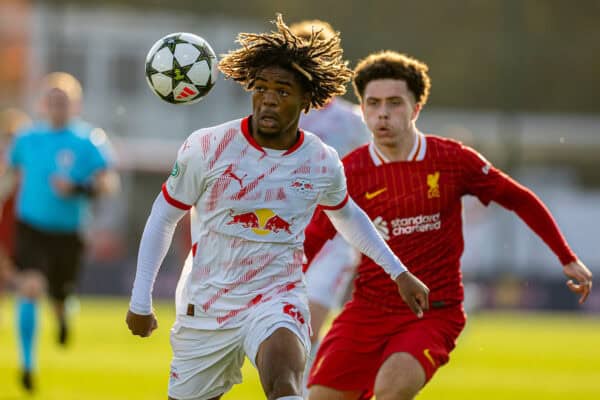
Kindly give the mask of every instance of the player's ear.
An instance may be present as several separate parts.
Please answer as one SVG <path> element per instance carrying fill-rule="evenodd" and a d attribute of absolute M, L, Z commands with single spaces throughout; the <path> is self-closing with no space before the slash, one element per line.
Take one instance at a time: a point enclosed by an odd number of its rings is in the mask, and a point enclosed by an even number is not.
<path fill-rule="evenodd" d="M 308 113 L 310 109 L 311 102 L 310 99 L 310 95 L 308 91 L 305 91 L 302 98 L 302 110 L 306 113 Z"/>
<path fill-rule="evenodd" d="M 420 103 L 416 103 L 418 104 L 415 104 L 411 118 L 414 122 L 418 117 L 419 115 L 422 108 L 422 107 Z"/>

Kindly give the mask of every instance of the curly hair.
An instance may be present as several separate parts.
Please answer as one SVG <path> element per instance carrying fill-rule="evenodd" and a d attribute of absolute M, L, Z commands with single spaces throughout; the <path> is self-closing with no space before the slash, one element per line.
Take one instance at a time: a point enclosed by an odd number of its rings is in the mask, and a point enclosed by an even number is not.
<path fill-rule="evenodd" d="M 319 31 L 312 32 L 310 39 L 306 40 L 293 33 L 283 20 L 281 14 L 277 14 L 275 23 L 277 30 L 270 33 L 239 33 L 237 41 L 242 47 L 223 56 L 219 64 L 219 68 L 224 75 L 240 83 L 249 91 L 253 88 L 257 73 L 264 68 L 272 66 L 278 66 L 296 73 L 303 88 L 309 94 L 310 102 L 305 110 L 323 107 L 333 96 L 342 95 L 347 91 L 345 85 L 352 76 L 352 71 L 348 68 L 347 61 L 343 60 L 343 50 L 340 45 L 339 32 L 331 38 L 322 40 L 318 37 Z"/>
<path fill-rule="evenodd" d="M 305 40 L 309 42 L 314 32 L 316 33 L 319 40 L 329 40 L 335 36 L 336 32 L 330 24 L 321 20 L 315 19 L 313 20 L 304 20 L 290 25 L 289 28 L 291 32 Z"/>
<path fill-rule="evenodd" d="M 410 91 L 414 94 L 417 104 L 424 106 L 427 101 L 430 92 L 431 82 L 428 72 L 428 66 L 424 63 L 407 55 L 392 51 L 382 51 L 368 56 L 359 62 L 354 70 L 353 86 L 357 97 L 362 103 L 362 98 L 367 85 L 370 81 L 384 79 L 396 79 L 405 81 Z"/>

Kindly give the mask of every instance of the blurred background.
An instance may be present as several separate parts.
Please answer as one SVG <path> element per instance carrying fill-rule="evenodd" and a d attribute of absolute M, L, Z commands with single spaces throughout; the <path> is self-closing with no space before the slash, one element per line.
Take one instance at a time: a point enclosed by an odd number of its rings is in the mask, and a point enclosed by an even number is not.
<path fill-rule="evenodd" d="M 79 292 L 94 295 L 129 295 L 134 274 L 137 246 L 150 206 L 170 171 L 179 144 L 195 129 L 250 114 L 250 98 L 237 84 L 220 78 L 212 92 L 200 104 L 172 106 L 152 94 L 144 79 L 144 59 L 149 48 L 159 38 L 171 32 L 188 31 L 204 37 L 219 55 L 234 47 L 237 33 L 269 30 L 276 12 L 282 12 L 288 24 L 305 18 L 326 20 L 342 33 L 342 44 L 352 67 L 366 54 L 381 49 L 400 50 L 428 63 L 433 86 L 431 96 L 417 124 L 422 131 L 458 139 L 477 148 L 495 164 L 534 190 L 550 208 L 571 246 L 598 278 L 600 272 L 600 78 L 600 1 L 596 0 L 420 0 L 327 1 L 231 0 L 226 2 L 133 0 L 0 0 L 0 108 L 16 106 L 35 116 L 37 87 L 42 76 L 51 71 L 68 71 L 82 82 L 84 93 L 83 117 L 106 131 L 115 148 L 123 183 L 119 196 L 98 208 L 89 230 L 89 250 Z M 600 290 L 596 290 L 583 308 L 577 305 L 577 299 L 566 290 L 559 261 L 521 221 L 498 206 L 483 207 L 474 199 L 465 199 L 465 222 L 466 250 L 462 262 L 467 286 L 466 301 L 470 309 L 528 309 L 579 310 L 591 314 L 600 313 Z M 155 295 L 169 299 L 173 294 L 182 261 L 189 249 L 183 223 L 158 278 Z M 349 86 L 348 100 L 356 101 Z"/>
<path fill-rule="evenodd" d="M 178 146 L 193 130 L 250 113 L 249 96 L 235 83 L 222 79 L 201 104 L 174 106 L 161 101 L 148 88 L 143 74 L 145 54 L 157 39 L 170 32 L 190 31 L 206 38 L 219 55 L 234 47 L 237 32 L 269 30 L 276 11 L 283 12 L 288 23 L 311 17 L 326 20 L 341 32 L 346 55 L 352 65 L 368 53 L 380 49 L 400 50 L 429 63 L 433 85 L 431 97 L 418 122 L 421 130 L 461 140 L 479 149 L 488 159 L 536 191 L 552 211 L 573 249 L 593 271 L 600 262 L 600 105 L 597 95 L 600 91 L 600 1 L 580 0 L 575 8 L 568 0 L 523 1 L 519 0 L 459 1 L 426 0 L 417 2 L 304 0 L 300 2 L 260 1 L 221 2 L 120 0 L 116 1 L 60 1 L 4 0 L 0 1 L 0 107 L 18 106 L 35 115 L 36 84 L 50 71 L 66 71 L 80 79 L 84 88 L 84 118 L 105 130 L 115 146 L 124 184 L 120 197 L 98 211 L 91 229 L 93 237 L 81 289 L 84 293 L 127 294 L 132 280 L 138 241 L 151 203 L 171 168 Z M 575 298 L 562 289 L 562 271 L 553 254 L 516 217 L 493 205 L 486 209 L 470 199 L 465 200 L 466 248 L 463 264 L 467 281 L 479 281 L 487 290 L 468 292 L 468 300 L 486 306 L 576 308 Z M 185 232 L 180 232 L 158 281 L 157 295 L 171 295 L 187 247 Z M 600 291 L 595 291 L 585 310 L 600 311 Z M 350 88 L 346 98 L 356 101 Z"/>

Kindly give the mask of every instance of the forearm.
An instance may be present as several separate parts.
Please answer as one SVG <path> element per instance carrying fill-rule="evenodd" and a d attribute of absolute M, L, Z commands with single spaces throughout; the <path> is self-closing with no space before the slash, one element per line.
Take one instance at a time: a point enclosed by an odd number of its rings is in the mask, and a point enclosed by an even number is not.
<path fill-rule="evenodd" d="M 505 208 L 513 211 L 543 240 L 559 259 L 563 266 L 577 259 L 576 256 L 567 243 L 551 213 L 540 199 L 530 190 L 513 180 L 508 180 L 494 200 Z"/>
<path fill-rule="evenodd" d="M 134 313 L 143 315 L 150 314 L 152 310 L 152 292 L 155 280 L 162 263 L 170 246 L 175 229 L 179 220 L 185 215 L 186 211 L 175 208 L 167 203 L 162 194 L 159 194 L 154 203 L 150 215 L 147 220 L 141 240 L 138 255 L 136 274 L 131 296 L 130 309 Z"/>
<path fill-rule="evenodd" d="M 84 183 L 77 183 L 73 184 L 72 191 L 72 195 L 81 195 L 93 198 L 110 195 L 115 193 L 119 190 L 120 184 L 119 175 L 113 170 L 103 170 L 98 172 L 90 182 Z"/>
<path fill-rule="evenodd" d="M 407 270 L 406 268 L 381 237 L 365 212 L 361 209 L 350 199 L 344 207 L 338 210 L 331 210 L 325 211 L 336 229 L 346 240 L 346 241 L 366 255 L 379 265 L 395 280 L 399 275 Z"/>

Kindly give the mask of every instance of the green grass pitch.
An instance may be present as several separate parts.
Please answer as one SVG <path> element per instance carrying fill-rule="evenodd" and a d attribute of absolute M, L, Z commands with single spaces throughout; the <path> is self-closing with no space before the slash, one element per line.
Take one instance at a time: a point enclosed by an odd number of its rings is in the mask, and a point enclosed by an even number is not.
<path fill-rule="evenodd" d="M 486 312 L 472 315 L 447 366 L 443 367 L 418 397 L 419 400 L 488 400 L 525 399 L 562 400 L 567 398 L 578 399 L 600 399 L 600 317 L 570 314 L 494 313 Z M 93 298 L 83 297 L 79 313 L 75 314 L 73 340 L 66 350 L 55 344 L 56 328 L 47 303 L 42 310 L 42 326 L 39 344 L 39 360 L 36 381 L 38 389 L 34 396 L 26 396 L 18 385 L 17 354 L 12 301 L 4 298 L 0 306 L 0 400 L 37 399 L 52 400 L 165 399 L 170 355 L 168 332 L 174 317 L 171 303 L 158 303 L 159 328 L 151 338 L 141 339 L 130 335 L 123 322 L 128 302 L 124 299 Z M 244 383 L 235 388 L 222 399 L 264 399 L 257 374 L 247 362 L 244 371 Z"/>

